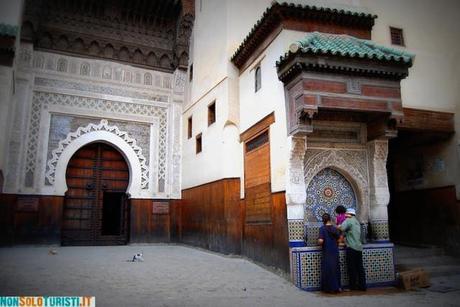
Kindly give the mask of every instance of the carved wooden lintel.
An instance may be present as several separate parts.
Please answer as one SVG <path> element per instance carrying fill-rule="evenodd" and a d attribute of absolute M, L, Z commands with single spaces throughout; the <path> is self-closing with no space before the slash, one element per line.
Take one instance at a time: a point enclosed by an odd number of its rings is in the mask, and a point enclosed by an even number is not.
<path fill-rule="evenodd" d="M 386 116 L 387 117 L 382 117 L 378 118 L 367 124 L 367 138 L 369 142 L 376 139 L 389 139 L 397 137 L 398 133 L 397 128 L 397 122 L 395 118 L 390 117 Z"/>

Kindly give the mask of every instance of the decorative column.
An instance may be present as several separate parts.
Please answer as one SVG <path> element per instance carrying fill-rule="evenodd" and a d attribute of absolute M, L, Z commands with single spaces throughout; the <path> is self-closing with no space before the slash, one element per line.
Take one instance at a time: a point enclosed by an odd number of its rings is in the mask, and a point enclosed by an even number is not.
<path fill-rule="evenodd" d="M 371 232 L 373 241 L 384 242 L 389 240 L 388 217 L 387 205 L 388 205 L 390 196 L 388 186 L 388 178 L 386 166 L 388 151 L 388 140 L 375 140 L 367 143 L 368 152 L 370 197 L 370 216 Z"/>
<path fill-rule="evenodd" d="M 187 72 L 180 69 L 175 69 L 173 77 L 173 92 L 172 114 L 171 125 L 173 129 L 173 133 L 170 134 L 172 147 L 170 146 L 171 163 L 169 183 L 170 188 L 169 197 L 174 198 L 181 198 L 181 155 L 182 150 L 181 145 L 181 126 L 183 105 L 185 101 L 186 89 Z"/>
<path fill-rule="evenodd" d="M 288 140 L 290 156 L 286 174 L 287 174 L 286 192 L 287 214 L 289 238 L 289 247 L 296 247 L 305 246 L 304 237 L 304 208 L 306 197 L 306 191 L 304 173 L 304 159 L 306 147 L 306 136 L 290 136 Z"/>

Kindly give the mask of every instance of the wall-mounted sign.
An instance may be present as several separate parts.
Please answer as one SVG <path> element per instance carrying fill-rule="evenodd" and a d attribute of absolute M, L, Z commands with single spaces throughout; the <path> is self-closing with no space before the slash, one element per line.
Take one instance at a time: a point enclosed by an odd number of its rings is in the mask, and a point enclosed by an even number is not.
<path fill-rule="evenodd" d="M 17 206 L 16 211 L 36 212 L 38 211 L 39 202 L 39 198 L 35 197 L 24 197 L 20 196 L 22 197 L 18 197 L 17 202 Z"/>
<path fill-rule="evenodd" d="M 169 214 L 169 204 L 170 203 L 166 202 L 153 201 L 152 212 L 154 214 Z"/>

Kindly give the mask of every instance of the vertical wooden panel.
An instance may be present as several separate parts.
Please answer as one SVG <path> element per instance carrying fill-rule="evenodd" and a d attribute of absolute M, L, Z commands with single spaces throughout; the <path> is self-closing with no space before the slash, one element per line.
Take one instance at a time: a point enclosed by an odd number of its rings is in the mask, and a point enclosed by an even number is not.
<path fill-rule="evenodd" d="M 0 245 L 9 245 L 14 243 L 14 235 L 15 213 L 14 215 L 16 201 L 17 197 L 13 194 L 0 194 Z"/>
<path fill-rule="evenodd" d="M 285 192 L 272 193 L 273 212 L 272 210 L 273 228 L 273 243 L 274 249 L 273 262 L 275 266 L 287 272 L 289 271 L 289 242 L 288 235 L 287 214 L 286 201 L 285 196 Z"/>
<path fill-rule="evenodd" d="M 170 242 L 170 227 L 171 229 L 170 218 L 171 208 L 170 201 L 161 201 L 162 204 L 169 207 L 169 211 L 160 213 L 159 212 L 153 213 L 153 204 L 154 200 L 150 199 L 131 199 L 131 213 L 130 242 L 135 243 L 147 243 Z"/>
<path fill-rule="evenodd" d="M 38 244 L 42 243 L 47 244 L 59 244 L 60 242 L 62 215 L 62 210 L 64 198 L 57 196 L 29 196 L 19 195 L 20 198 L 30 197 L 38 199 L 38 206 L 37 210 L 27 211 L 17 207 L 18 195 L 10 194 L 0 194 L 0 244 Z"/>
<path fill-rule="evenodd" d="M 242 254 L 250 258 L 267 265 L 277 267 L 287 272 L 289 270 L 288 241 L 285 196 L 284 192 L 270 194 L 272 206 L 270 223 L 245 223 L 245 200 L 240 200 L 240 179 L 224 179 L 182 191 L 183 199 L 179 204 L 174 204 L 174 213 L 172 227 L 176 227 L 176 233 L 180 233 L 177 237 L 181 242 L 202 247 L 215 251 L 225 253 Z"/>
<path fill-rule="evenodd" d="M 170 240 L 173 242 L 181 242 L 182 238 L 181 231 L 182 228 L 181 223 L 182 217 L 181 213 L 181 209 L 184 203 L 184 200 L 172 200 L 170 203 Z"/>
<path fill-rule="evenodd" d="M 241 232 L 240 223 L 239 196 L 240 190 L 239 179 L 231 179 L 220 180 L 182 191 L 183 199 L 180 212 L 181 216 L 181 238 L 182 242 L 220 252 L 225 253 L 239 253 Z"/>
<path fill-rule="evenodd" d="M 268 132 L 267 130 L 245 143 L 246 150 L 245 151 L 244 165 L 245 181 L 245 200 L 246 202 L 245 221 L 253 223 L 267 223 L 271 222 L 272 213 L 271 212 L 272 207 L 271 200 L 270 156 L 270 146 Z"/>

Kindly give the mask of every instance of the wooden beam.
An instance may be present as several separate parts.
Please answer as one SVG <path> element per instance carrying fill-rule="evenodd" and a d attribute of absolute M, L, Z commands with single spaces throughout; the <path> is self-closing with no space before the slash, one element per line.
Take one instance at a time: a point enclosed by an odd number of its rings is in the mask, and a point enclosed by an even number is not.
<path fill-rule="evenodd" d="M 409 108 L 403 108 L 404 118 L 403 123 L 398 125 L 398 130 L 416 131 L 437 132 L 451 133 L 455 132 L 454 121 L 454 113 L 442 112 L 425 110 Z"/>
<path fill-rule="evenodd" d="M 272 124 L 276 121 L 275 120 L 274 112 L 273 112 L 268 115 L 246 130 L 242 133 L 240 135 L 240 142 L 245 142 L 252 138 L 256 136 L 261 132 L 265 130 Z"/>

